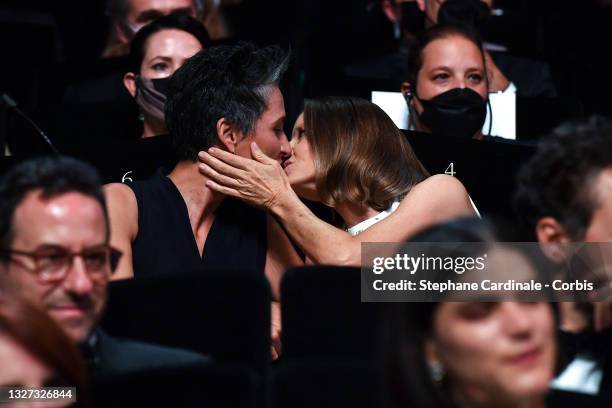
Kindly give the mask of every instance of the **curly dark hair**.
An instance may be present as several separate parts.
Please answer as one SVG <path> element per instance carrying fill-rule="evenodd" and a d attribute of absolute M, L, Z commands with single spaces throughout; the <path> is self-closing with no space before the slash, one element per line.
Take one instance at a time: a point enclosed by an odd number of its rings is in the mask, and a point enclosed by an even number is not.
<path fill-rule="evenodd" d="M 170 95 L 167 101 L 165 114 L 167 127 L 172 137 L 175 159 L 195 161 L 199 151 L 207 149 L 217 142 L 216 125 L 219 119 L 225 118 L 237 127 L 245 135 L 251 132 L 257 120 L 266 109 L 269 96 L 273 87 L 278 85 L 288 65 L 289 54 L 276 46 L 259 48 L 249 43 L 241 43 L 231 46 L 215 46 L 196 54 L 174 73 L 170 86 Z"/>
<path fill-rule="evenodd" d="M 519 171 L 514 203 L 515 211 L 524 224 L 525 229 L 535 238 L 535 228 L 539 220 L 548 216 L 557 220 L 566 230 L 571 238 L 577 241 L 582 239 L 591 221 L 593 213 L 599 205 L 597 193 L 594 188 L 594 184 L 602 170 L 612 166 L 612 121 L 597 116 L 585 122 L 566 123 L 555 130 L 553 134 L 541 141 L 534 156 Z"/>

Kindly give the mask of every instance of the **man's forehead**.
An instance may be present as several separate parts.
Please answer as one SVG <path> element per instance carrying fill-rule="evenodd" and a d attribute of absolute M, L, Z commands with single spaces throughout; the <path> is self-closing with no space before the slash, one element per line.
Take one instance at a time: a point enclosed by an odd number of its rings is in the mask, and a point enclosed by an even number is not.
<path fill-rule="evenodd" d="M 46 195 L 41 188 L 32 190 L 25 194 L 18 206 L 18 208 L 23 207 L 37 206 L 46 207 L 56 207 L 60 206 L 67 207 L 73 207 L 77 208 L 83 206 L 90 206 L 94 204 L 100 205 L 94 198 L 90 196 L 77 191 L 69 191 L 57 194 Z"/>
<path fill-rule="evenodd" d="M 80 222 L 91 222 L 95 223 L 104 220 L 104 212 L 99 202 L 92 197 L 75 191 L 72 191 L 48 197 L 44 195 L 41 189 L 37 189 L 27 193 L 15 209 L 15 213 L 13 219 L 13 227 L 18 227 L 33 230 L 39 230 L 46 225 L 57 224 L 61 224 L 74 225 Z"/>
<path fill-rule="evenodd" d="M 144 11 L 153 10 L 169 10 L 181 8 L 191 7 L 195 7 L 195 0 L 131 0 L 130 5 L 131 11 L 139 13 Z"/>

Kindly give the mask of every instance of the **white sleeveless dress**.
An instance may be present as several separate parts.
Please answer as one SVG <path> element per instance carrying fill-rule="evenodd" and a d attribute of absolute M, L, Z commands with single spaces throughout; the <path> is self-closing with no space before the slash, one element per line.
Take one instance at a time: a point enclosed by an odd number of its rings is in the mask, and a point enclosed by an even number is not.
<path fill-rule="evenodd" d="M 378 214 L 359 223 L 352 227 L 346 229 L 347 232 L 354 236 L 359 234 L 390 215 L 399 207 L 400 201 L 396 199 L 387 210 L 383 211 Z M 480 213 L 475 205 L 473 201 L 470 196 L 470 202 L 475 212 L 479 218 L 482 218 Z"/>

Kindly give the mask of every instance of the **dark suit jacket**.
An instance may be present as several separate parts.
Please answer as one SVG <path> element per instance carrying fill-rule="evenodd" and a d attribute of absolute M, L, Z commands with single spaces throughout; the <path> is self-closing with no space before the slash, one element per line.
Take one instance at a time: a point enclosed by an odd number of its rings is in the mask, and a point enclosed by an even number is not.
<path fill-rule="evenodd" d="M 516 85 L 517 89 L 517 95 L 527 97 L 542 97 L 553 98 L 558 96 L 558 92 L 549 65 L 545 63 L 511 55 L 501 52 L 490 52 L 491 56 L 495 63 L 508 79 Z"/>
<path fill-rule="evenodd" d="M 212 358 L 197 353 L 185 350 L 150 344 L 112 337 L 100 329 L 96 329 L 93 335 L 93 340 L 86 346 L 84 351 L 94 377 L 98 378 L 121 374 L 137 373 L 142 371 L 166 368 L 176 368 L 207 365 L 212 363 Z"/>

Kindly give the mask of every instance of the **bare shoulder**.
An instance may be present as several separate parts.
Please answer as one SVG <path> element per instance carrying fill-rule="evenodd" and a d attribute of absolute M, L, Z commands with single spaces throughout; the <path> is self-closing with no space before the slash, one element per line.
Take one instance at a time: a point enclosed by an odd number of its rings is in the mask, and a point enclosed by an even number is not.
<path fill-rule="evenodd" d="M 435 196 L 450 196 L 455 195 L 463 197 L 463 196 L 467 197 L 468 193 L 462 183 L 457 178 L 443 174 L 437 174 L 429 177 L 420 183 L 414 186 L 409 194 L 432 194 Z"/>
<path fill-rule="evenodd" d="M 122 183 L 111 183 L 103 186 L 103 190 L 107 201 L 107 205 L 117 208 L 130 208 L 132 207 L 137 208 L 136 198 L 131 188 L 126 185 Z"/>
<path fill-rule="evenodd" d="M 138 232 L 138 208 L 135 196 L 131 188 L 121 183 L 112 183 L 103 187 L 108 209 L 110 225 L 110 244 L 117 248 L 123 253 L 118 266 L 112 278 L 114 280 L 132 278 L 134 274 L 132 263 L 132 243 Z"/>
<path fill-rule="evenodd" d="M 122 183 L 111 183 L 103 187 L 105 196 L 107 203 L 111 224 L 115 230 L 121 229 L 127 232 L 132 236 L 135 236 L 138 222 L 138 208 L 135 195 L 130 187 Z"/>
<path fill-rule="evenodd" d="M 410 217 L 421 216 L 432 221 L 440 221 L 456 217 L 465 216 L 473 216 L 475 213 L 467 191 L 461 182 L 454 177 L 446 175 L 434 175 L 414 186 L 404 199 L 401 204 L 398 210 Z"/>

